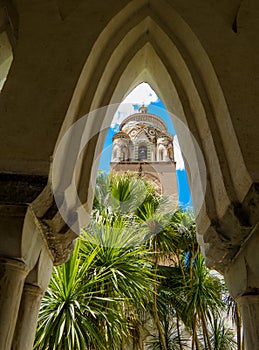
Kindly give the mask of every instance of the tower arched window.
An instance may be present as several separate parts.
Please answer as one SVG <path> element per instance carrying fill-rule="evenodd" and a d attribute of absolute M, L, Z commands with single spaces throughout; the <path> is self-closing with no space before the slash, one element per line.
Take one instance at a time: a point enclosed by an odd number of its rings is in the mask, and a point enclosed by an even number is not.
<path fill-rule="evenodd" d="M 127 161 L 128 159 L 128 148 L 124 146 L 121 151 L 121 161 Z"/>
<path fill-rule="evenodd" d="M 140 145 L 138 149 L 138 159 L 141 160 L 147 160 L 147 146 L 145 145 Z"/>
<path fill-rule="evenodd" d="M 164 151 L 162 148 L 160 151 L 159 157 L 160 159 L 158 160 L 163 161 L 164 159 Z"/>
<path fill-rule="evenodd" d="M 113 160 L 117 160 L 118 156 L 119 156 L 118 152 L 118 148 L 114 148 L 116 149 L 113 149 L 112 158 Z"/>

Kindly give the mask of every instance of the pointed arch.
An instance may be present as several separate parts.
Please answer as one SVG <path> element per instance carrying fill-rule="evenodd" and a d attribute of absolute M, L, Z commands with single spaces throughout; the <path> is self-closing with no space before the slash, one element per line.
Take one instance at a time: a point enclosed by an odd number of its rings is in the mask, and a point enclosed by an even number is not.
<path fill-rule="evenodd" d="M 186 163 L 193 200 L 194 208 L 199 207 L 199 230 L 204 233 L 216 216 L 222 217 L 231 203 L 241 201 L 244 197 L 251 184 L 239 147 L 220 85 L 210 60 L 197 37 L 188 25 L 168 2 L 162 0 L 158 5 L 156 1 L 133 0 L 113 18 L 98 38 L 84 67 L 76 88 L 63 126 L 59 138 L 61 140 L 65 132 L 74 122 L 87 113 L 93 113 L 104 106 L 109 106 L 102 109 L 102 117 L 86 118 L 82 125 L 82 134 L 77 135 L 80 144 L 82 138 L 87 138 L 86 134 L 93 136 L 78 161 L 76 151 L 65 182 L 57 184 L 60 190 L 65 190 L 73 176 L 74 168 L 77 168 L 77 187 L 80 200 L 90 209 L 93 191 L 91 187 L 97 171 L 96 159 L 101 152 L 105 136 L 104 130 L 109 126 L 116 107 L 130 91 L 142 81 L 148 82 L 160 96 L 172 117 Z M 207 180 L 207 188 L 203 205 L 199 203 L 203 189 L 202 182 Z M 200 156 L 197 150 L 198 144 L 205 162 L 207 174 L 203 173 Z M 63 169 L 66 159 L 65 155 L 58 166 Z M 233 161 L 233 154 L 241 160 L 237 168 L 237 162 Z M 66 151 L 71 153 L 68 139 Z M 231 139 L 232 148 L 226 147 Z M 190 135 L 194 136 L 197 142 L 197 146 Z M 172 19 L 168 21 L 168 13 Z M 239 187 L 240 180 L 244 183 Z M 74 145 L 77 150 L 80 145 Z"/>

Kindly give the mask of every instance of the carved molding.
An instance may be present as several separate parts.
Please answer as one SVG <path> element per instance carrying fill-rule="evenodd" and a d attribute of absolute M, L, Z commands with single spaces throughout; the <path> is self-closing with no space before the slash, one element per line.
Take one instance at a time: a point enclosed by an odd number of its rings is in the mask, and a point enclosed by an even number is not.
<path fill-rule="evenodd" d="M 248 240 L 253 233 L 256 226 L 259 221 L 259 184 L 256 183 L 252 185 L 249 191 L 244 199 L 243 203 L 234 203 L 229 206 L 222 218 L 217 218 L 211 221 L 211 224 L 203 235 L 204 250 L 208 266 L 217 270 L 222 273 L 224 273 L 235 257 L 240 254 Z"/>
<path fill-rule="evenodd" d="M 66 223 L 61 216 L 55 202 L 50 184 L 45 176 L 39 176 L 12 174 L 0 174 L 0 202 L 2 209 L 5 208 L 6 215 L 11 215 L 13 206 L 15 212 L 17 206 L 28 207 L 34 217 L 35 223 L 41 231 L 51 253 L 55 266 L 68 260 L 73 247 L 74 241 L 78 236 Z M 247 195 L 242 203 L 232 203 L 228 208 L 222 218 L 215 218 L 211 220 L 211 224 L 203 235 L 201 235 L 203 248 L 208 266 L 224 273 L 233 260 L 242 250 L 259 220 L 259 184 L 252 185 Z M 78 224 L 76 208 L 71 211 L 71 222 Z M 21 215 L 25 215 L 25 209 Z"/>
<path fill-rule="evenodd" d="M 53 264 L 58 265 L 66 262 L 69 258 L 74 246 L 74 241 L 78 236 L 68 227 L 66 225 L 61 217 L 58 212 L 58 208 L 54 215 L 51 219 L 48 215 L 43 215 L 40 219 L 36 214 L 34 210 L 33 205 L 30 205 L 28 210 L 30 210 L 33 215 L 35 220 L 35 224 L 39 227 L 44 238 L 53 257 Z M 47 209 L 46 213 L 50 212 Z"/>
<path fill-rule="evenodd" d="M 31 220 L 31 225 L 38 231 L 48 248 L 54 264 L 57 265 L 67 261 L 73 248 L 73 242 L 77 236 L 64 221 L 58 211 L 48 180 L 46 176 L 41 176 L 18 174 L 12 174 L 0 173 L 0 210 L 1 216 L 8 217 L 13 221 L 13 217 L 21 217 L 21 223 L 19 228 L 17 225 L 17 239 L 20 240 L 22 236 L 26 235 L 26 240 L 30 239 L 30 235 L 33 235 L 33 232 L 22 232 L 22 230 L 31 230 L 31 226 L 25 227 L 29 220 Z M 17 259 L 19 254 L 16 251 Z M 29 219 L 28 215 L 32 218 Z"/>

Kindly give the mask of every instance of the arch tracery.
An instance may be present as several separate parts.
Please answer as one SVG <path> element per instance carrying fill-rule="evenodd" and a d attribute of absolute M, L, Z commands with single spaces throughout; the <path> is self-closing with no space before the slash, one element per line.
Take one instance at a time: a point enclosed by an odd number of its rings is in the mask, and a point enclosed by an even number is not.
<path fill-rule="evenodd" d="M 250 183 L 244 164 L 240 164 L 238 175 L 229 150 L 225 150 L 224 133 L 233 139 L 233 149 L 240 154 L 221 89 L 212 66 L 199 41 L 189 27 L 170 5 L 165 2 L 164 6 L 170 6 L 170 10 L 174 15 L 174 22 L 163 21 L 163 15 L 154 2 L 134 1 L 112 19 L 98 39 L 84 67 L 72 100 L 60 138 L 71 123 L 91 110 L 96 110 L 103 106 L 108 106 L 101 117 L 96 117 L 94 122 L 86 120 L 84 127 L 85 132 L 94 134 L 91 144 L 87 145 L 79 160 L 74 159 L 78 174 L 77 187 L 80 200 L 90 209 L 92 194 L 92 186 L 85 186 L 85 182 L 92 182 L 97 168 L 93 166 L 95 158 L 101 152 L 106 132 L 98 132 L 109 126 L 112 116 L 111 110 L 116 110 L 116 105 L 110 106 L 122 100 L 129 91 L 142 81 L 148 82 L 158 93 L 169 111 L 173 113 L 172 117 L 187 164 L 187 168 L 195 209 L 199 207 L 197 214 L 199 232 L 206 232 L 203 239 L 207 242 L 215 239 L 222 250 L 213 251 L 213 245 L 206 245 L 207 255 L 218 255 L 218 260 L 231 253 L 231 249 L 225 248 L 223 240 L 210 227 L 216 216 L 223 217 L 228 210 L 232 210 L 232 203 L 243 197 Z M 208 176 L 204 173 L 200 164 L 200 156 L 196 151 L 197 146 L 190 135 L 195 136 L 203 155 Z M 243 192 L 233 186 L 232 178 L 241 174 L 244 181 L 242 188 Z M 205 201 L 201 206 L 199 202 L 204 190 L 203 184 L 205 180 L 207 185 Z M 217 99 L 220 103 L 221 111 L 214 107 L 215 102 L 211 95 L 217 91 Z M 225 112 L 223 125 L 220 124 L 221 118 L 220 111 Z M 85 169 L 85 163 L 92 168 L 92 173 Z M 144 10 L 138 16 L 137 11 L 140 7 Z M 240 227 L 240 239 L 243 234 Z M 104 54 L 103 49 L 109 47 Z M 223 130 L 226 123 L 227 131 Z"/>
<path fill-rule="evenodd" d="M 259 318 L 259 261 L 256 256 L 259 243 L 259 196 L 257 148 L 257 113 L 258 62 L 254 59 L 258 51 L 257 39 L 259 3 L 245 0 L 239 8 L 237 2 L 224 0 L 213 4 L 203 0 L 132 0 L 96 2 L 70 0 L 66 1 L 37 1 L 31 5 L 24 1 L 3 1 L 0 6 L 2 30 L 7 31 L 13 48 L 14 59 L 1 94 L 1 114 L 4 120 L 1 142 L 1 241 L 3 284 L 0 295 L 1 325 L 0 348 L 11 348 L 14 344 L 23 349 L 33 348 L 33 333 L 36 327 L 37 305 L 30 314 L 27 302 L 38 302 L 47 285 L 53 264 L 60 264 L 68 259 L 75 239 L 80 231 L 79 222 L 84 215 L 89 220 L 98 162 L 106 132 L 119 103 L 139 82 L 148 82 L 160 97 L 172 117 L 184 157 L 197 218 L 198 235 L 209 265 L 222 272 L 233 297 L 240 305 L 245 328 L 246 348 L 254 350 L 259 343 L 259 326 L 255 320 Z M 66 111 L 66 116 L 57 141 L 57 135 Z M 157 154 L 153 148 L 151 152 L 153 163 Z M 129 143 L 130 157 L 133 152 L 133 143 Z M 56 141 L 56 146 L 52 164 L 52 153 Z M 119 156 L 123 159 L 127 154 L 122 152 Z M 174 158 L 171 148 L 170 161 Z M 52 165 L 48 180 L 47 174 Z"/>

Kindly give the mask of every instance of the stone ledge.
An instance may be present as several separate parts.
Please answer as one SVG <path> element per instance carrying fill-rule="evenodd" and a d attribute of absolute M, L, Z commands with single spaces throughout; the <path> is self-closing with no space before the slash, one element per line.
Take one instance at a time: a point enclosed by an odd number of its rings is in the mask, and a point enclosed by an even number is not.
<path fill-rule="evenodd" d="M 7 204 L 27 204 L 32 202 L 39 195 L 46 185 L 48 180 L 47 176 L 32 175 L 22 174 L 0 173 L 0 203 Z"/>

